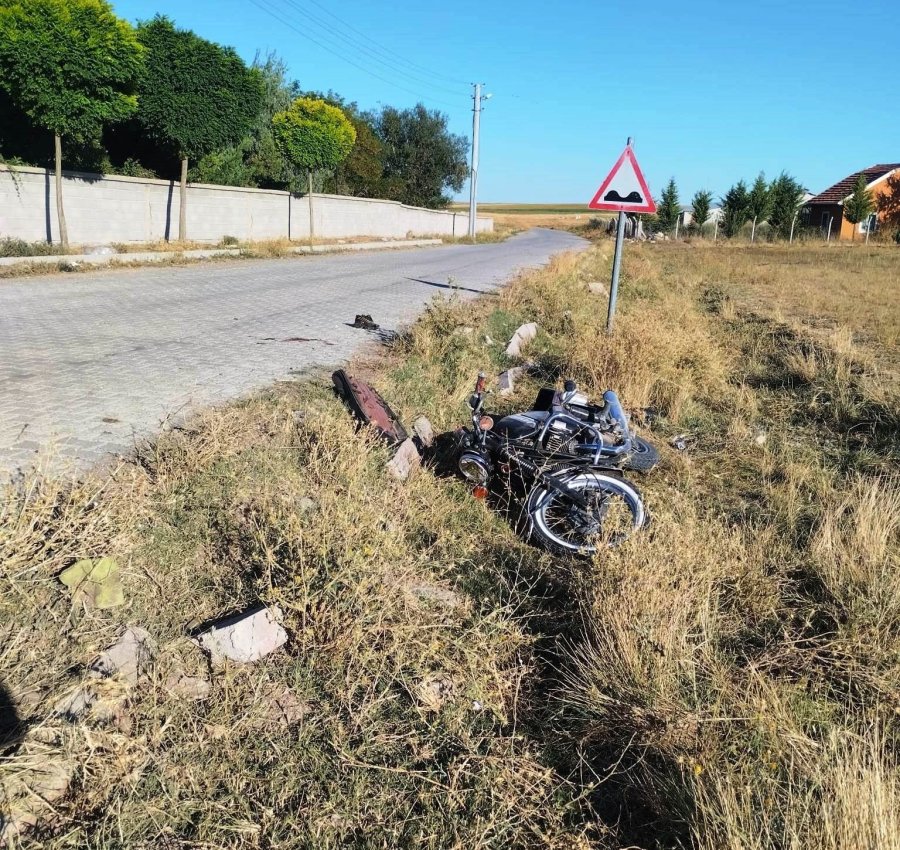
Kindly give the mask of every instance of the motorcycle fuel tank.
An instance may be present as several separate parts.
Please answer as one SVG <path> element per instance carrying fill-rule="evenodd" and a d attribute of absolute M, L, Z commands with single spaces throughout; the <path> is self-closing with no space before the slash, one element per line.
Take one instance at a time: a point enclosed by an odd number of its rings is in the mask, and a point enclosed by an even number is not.
<path fill-rule="evenodd" d="M 546 411 L 530 411 L 522 413 L 513 414 L 503 417 L 494 424 L 493 432 L 510 440 L 521 440 L 535 437 L 543 426 L 548 415 Z"/>

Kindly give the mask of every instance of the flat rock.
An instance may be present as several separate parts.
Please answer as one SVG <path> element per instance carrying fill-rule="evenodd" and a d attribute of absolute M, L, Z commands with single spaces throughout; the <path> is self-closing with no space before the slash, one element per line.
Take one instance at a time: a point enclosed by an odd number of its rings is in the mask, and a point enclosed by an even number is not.
<path fill-rule="evenodd" d="M 257 661 L 285 644 L 287 640 L 287 634 L 281 624 L 283 614 L 278 606 L 273 606 L 254 609 L 219 621 L 210 628 L 197 636 L 196 641 L 209 655 L 213 665 L 222 665 L 227 660 L 239 663 L 251 663 Z"/>
<path fill-rule="evenodd" d="M 156 651 L 156 646 L 149 632 L 139 627 L 128 627 L 116 643 L 103 652 L 89 667 L 90 674 L 97 677 L 107 678 L 117 676 L 131 685 L 136 685 L 140 677 L 151 663 Z"/>
<path fill-rule="evenodd" d="M 608 294 L 608 287 L 603 283 L 594 281 L 587 284 L 588 290 L 591 294 L 604 296 Z"/>
<path fill-rule="evenodd" d="M 424 416 L 420 416 L 413 422 L 413 431 L 421 446 L 426 447 L 430 447 L 434 441 L 434 429 L 429 419 Z"/>
<path fill-rule="evenodd" d="M 388 473 L 398 480 L 403 481 L 407 480 L 414 469 L 420 467 L 421 459 L 418 450 L 413 439 L 408 437 L 399 447 L 391 460 L 387 465 L 387 469 Z"/>
<path fill-rule="evenodd" d="M 520 356 L 522 347 L 535 338 L 538 330 L 538 325 L 533 322 L 521 325 L 515 332 L 510 340 L 506 349 L 507 356 L 514 357 Z"/>
<path fill-rule="evenodd" d="M 211 682 L 203 676 L 191 676 L 182 671 L 175 671 L 165 681 L 165 689 L 175 697 L 189 701 L 203 701 L 211 694 Z"/>
<path fill-rule="evenodd" d="M 84 716 L 91 707 L 97 700 L 97 694 L 90 688 L 82 686 L 67 694 L 56 702 L 52 710 L 53 714 L 74 722 Z"/>
<path fill-rule="evenodd" d="M 3 805 L 0 811 L 0 845 L 13 847 L 17 845 L 16 839 L 26 830 L 44 820 L 52 819 L 55 814 L 53 803 L 65 796 L 74 775 L 75 765 L 58 753 L 47 752 L 43 748 L 27 754 L 30 758 L 22 759 L 20 768 L 9 772 L 0 784 Z"/>
<path fill-rule="evenodd" d="M 515 384 L 517 380 L 526 376 L 528 372 L 528 366 L 522 366 L 514 367 L 502 373 L 498 376 L 498 394 L 502 396 L 510 395 L 515 392 Z"/>

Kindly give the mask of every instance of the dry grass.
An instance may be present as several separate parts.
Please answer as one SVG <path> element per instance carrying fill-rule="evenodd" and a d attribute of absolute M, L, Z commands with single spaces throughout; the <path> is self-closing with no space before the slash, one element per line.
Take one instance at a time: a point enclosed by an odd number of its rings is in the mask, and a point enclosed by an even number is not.
<path fill-rule="evenodd" d="M 604 336 L 605 299 L 589 293 L 586 282 L 609 276 L 609 250 L 602 243 L 581 257 L 565 257 L 478 303 L 437 302 L 390 350 L 360 365 L 407 420 L 426 412 L 440 430 L 459 425 L 475 371 L 506 366 L 504 342 L 521 321 L 536 320 L 542 328 L 529 353 L 547 381 L 574 374 L 589 395 L 613 385 L 664 456 L 660 470 L 641 484 L 654 519 L 648 532 L 589 564 L 561 563 L 522 544 L 503 520 L 469 498 L 463 487 L 424 471 L 404 486 L 385 477 L 383 448 L 354 430 L 321 381 L 280 385 L 261 397 L 204 415 L 103 479 L 70 484 L 33 476 L 8 491 L 0 516 L 0 674 L 29 729 L 23 743 L 0 766 L 7 793 L 19 793 L 38 763 L 68 766 L 73 784 L 41 827 L 22 838 L 23 847 L 529 847 L 862 848 L 898 847 L 900 675 L 900 506 L 897 374 L 892 315 L 900 251 L 849 258 L 835 250 L 628 245 L 616 333 Z M 290 638 L 287 648 L 258 665 L 215 672 L 207 700 L 189 703 L 171 694 L 170 675 L 206 669 L 185 638 L 203 620 L 261 601 L 282 606 Z M 95 684 L 104 700 L 75 725 L 53 715 L 53 704 L 84 681 L 85 664 L 128 623 L 148 627 L 160 648 L 149 679 L 131 690 L 112 680 Z M 125 573 L 127 606 L 104 613 L 73 610 L 55 576 L 76 559 L 115 554 Z M 830 264 L 855 263 L 858 299 L 843 295 L 847 279 Z M 540 382 L 536 377 L 496 408 L 526 405 Z M 295 717 L 273 709 L 288 693 Z M 687 435 L 687 452 L 668 446 L 674 435 Z"/>

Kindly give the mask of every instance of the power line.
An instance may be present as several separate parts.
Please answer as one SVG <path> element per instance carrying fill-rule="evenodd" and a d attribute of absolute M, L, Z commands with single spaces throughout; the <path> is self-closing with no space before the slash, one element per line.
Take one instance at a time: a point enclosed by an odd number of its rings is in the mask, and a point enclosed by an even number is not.
<path fill-rule="evenodd" d="M 250 0 L 250 2 L 261 10 L 321 49 L 339 58 L 368 75 L 423 100 L 428 100 L 432 102 L 458 109 L 463 105 L 459 102 L 453 103 L 442 99 L 429 96 L 423 96 L 418 92 L 387 78 L 356 62 L 332 47 L 323 43 L 296 26 L 291 21 L 286 19 L 279 13 L 283 10 L 270 8 L 261 0 Z"/>
<path fill-rule="evenodd" d="M 377 41 L 348 22 L 336 15 L 325 6 L 315 0 L 307 0 L 312 4 L 324 12 L 333 19 L 375 46 L 378 50 L 387 54 L 391 52 L 380 45 Z M 411 68 L 427 75 L 453 83 L 464 85 L 469 85 L 468 81 L 457 79 L 434 71 L 411 61 L 400 56 L 396 56 L 396 60 Z"/>
<path fill-rule="evenodd" d="M 418 84 L 425 85 L 433 89 L 456 95 L 460 93 L 458 89 L 440 85 L 404 70 L 391 62 L 387 61 L 366 45 L 358 40 L 331 29 L 329 24 L 311 13 L 295 0 L 281 0 L 284 4 L 293 8 L 306 18 L 308 22 L 322 30 L 329 38 L 338 39 L 344 42 L 356 51 L 361 51 L 367 54 L 369 58 L 384 66 L 391 72 L 407 78 Z"/>

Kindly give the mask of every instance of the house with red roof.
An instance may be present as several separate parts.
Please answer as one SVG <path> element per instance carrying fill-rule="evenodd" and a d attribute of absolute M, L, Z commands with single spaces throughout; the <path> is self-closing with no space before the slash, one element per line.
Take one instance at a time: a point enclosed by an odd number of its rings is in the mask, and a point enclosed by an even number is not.
<path fill-rule="evenodd" d="M 860 234 L 873 233 L 900 209 L 900 163 L 874 165 L 852 174 L 805 202 L 805 214 L 807 225 L 821 230 L 823 234 L 833 239 L 851 239 Z M 844 218 L 844 203 L 852 196 L 859 174 L 865 175 L 868 190 L 872 193 L 876 209 L 867 220 L 854 225 Z"/>

